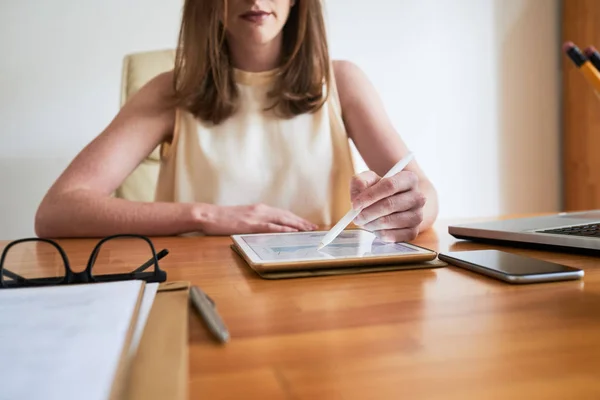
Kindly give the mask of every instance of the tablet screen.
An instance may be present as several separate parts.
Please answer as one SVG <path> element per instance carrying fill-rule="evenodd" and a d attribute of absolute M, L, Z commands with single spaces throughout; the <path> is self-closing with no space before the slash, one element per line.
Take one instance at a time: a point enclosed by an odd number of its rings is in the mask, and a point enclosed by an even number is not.
<path fill-rule="evenodd" d="M 328 232 L 299 232 L 279 234 L 267 234 L 239 235 L 242 246 L 251 249 L 250 255 L 255 254 L 258 262 L 279 262 L 320 260 L 329 259 L 374 257 L 387 255 L 418 254 L 427 254 L 431 252 L 405 243 L 389 243 L 381 241 L 373 233 L 363 230 L 348 230 L 343 232 L 328 245 L 320 250 L 318 248 L 322 238 Z"/>

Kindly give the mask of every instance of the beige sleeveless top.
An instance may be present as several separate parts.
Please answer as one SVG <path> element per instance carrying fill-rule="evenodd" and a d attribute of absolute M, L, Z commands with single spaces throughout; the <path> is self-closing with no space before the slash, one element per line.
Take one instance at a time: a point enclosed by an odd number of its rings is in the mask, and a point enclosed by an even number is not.
<path fill-rule="evenodd" d="M 351 208 L 349 186 L 354 169 L 350 145 L 342 119 L 338 95 L 334 82 L 328 100 L 318 112 L 297 116 L 291 119 L 279 119 L 270 111 L 264 111 L 268 93 L 274 78 L 274 71 L 255 73 L 235 70 L 235 77 L 239 90 L 240 107 L 234 115 L 218 125 L 206 124 L 184 110 L 177 110 L 174 134 L 171 143 L 163 145 L 161 163 L 156 192 L 156 201 L 185 202 L 199 202 L 227 206 L 263 203 L 267 205 L 288 210 L 318 225 L 333 225 Z"/>

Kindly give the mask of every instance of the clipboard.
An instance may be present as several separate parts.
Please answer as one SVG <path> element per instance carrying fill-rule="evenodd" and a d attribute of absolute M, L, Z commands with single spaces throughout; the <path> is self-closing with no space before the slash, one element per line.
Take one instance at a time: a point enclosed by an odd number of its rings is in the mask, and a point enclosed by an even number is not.
<path fill-rule="evenodd" d="M 135 306 L 126 336 L 125 342 L 122 350 L 115 375 L 115 378 L 112 383 L 109 398 L 111 400 L 118 400 L 122 398 L 127 384 L 127 377 L 130 369 L 131 363 L 127 356 L 129 349 L 132 345 L 133 335 L 140 311 L 143 295 L 145 288 L 145 282 L 142 283 Z"/>
<path fill-rule="evenodd" d="M 157 400 L 161 399 L 180 400 L 188 400 L 188 330 L 189 296 L 190 283 L 185 281 L 162 282 L 159 286 L 140 341 L 137 351 L 130 361 L 128 368 L 121 369 L 115 381 L 122 385 L 119 395 L 112 397 L 124 400 Z"/>
<path fill-rule="evenodd" d="M 108 399 L 112 400 L 131 399 L 164 399 L 187 400 L 188 370 L 188 318 L 189 310 L 188 295 L 190 284 L 186 282 L 147 283 L 142 280 L 126 280 L 120 281 L 56 285 L 0 290 L 7 320 L 6 339 L 18 342 L 13 351 L 9 351 L 0 366 L 3 370 L 3 391 L 11 398 L 48 396 L 52 397 Z M 27 324 L 17 323 L 23 315 L 28 315 Z M 69 351 L 63 350 L 72 345 Z"/>

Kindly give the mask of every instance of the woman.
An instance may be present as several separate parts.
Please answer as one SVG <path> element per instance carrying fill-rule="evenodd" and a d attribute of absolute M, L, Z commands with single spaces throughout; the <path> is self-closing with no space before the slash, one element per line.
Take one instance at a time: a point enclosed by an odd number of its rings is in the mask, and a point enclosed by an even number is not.
<path fill-rule="evenodd" d="M 378 96 L 364 74 L 350 62 L 330 62 L 322 9 L 321 0 L 185 0 L 175 69 L 152 80 L 133 96 L 104 131 L 81 151 L 50 189 L 38 208 L 35 225 L 38 236 L 55 237 L 102 236 L 125 232 L 152 235 L 173 235 L 196 232 L 209 235 L 227 235 L 237 233 L 305 231 L 333 224 L 353 206 L 364 209 L 354 223 L 374 232 L 385 241 L 408 241 L 432 224 L 437 214 L 437 195 L 432 185 L 414 160 L 404 171 L 387 179 L 380 179 L 408 150 L 391 125 Z M 112 193 L 148 154 L 161 144 L 162 163 L 154 202 L 143 203 L 110 197 Z M 371 171 L 354 176 L 348 138 L 352 140 Z"/>

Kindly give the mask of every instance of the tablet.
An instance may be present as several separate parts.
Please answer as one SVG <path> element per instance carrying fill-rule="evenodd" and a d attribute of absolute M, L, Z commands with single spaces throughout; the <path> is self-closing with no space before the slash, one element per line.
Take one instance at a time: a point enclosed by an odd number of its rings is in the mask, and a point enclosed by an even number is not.
<path fill-rule="evenodd" d="M 436 259 L 437 253 L 431 250 L 407 243 L 389 243 L 381 241 L 371 232 L 360 229 L 353 229 L 344 231 L 328 245 L 318 251 L 318 247 L 326 231 L 281 233 L 249 234 L 233 235 L 232 239 L 238 251 L 253 268 L 262 271 L 288 270 L 314 268 L 330 268 L 336 266 L 350 266 L 379 265 L 397 263 L 413 263 L 430 261 Z"/>

